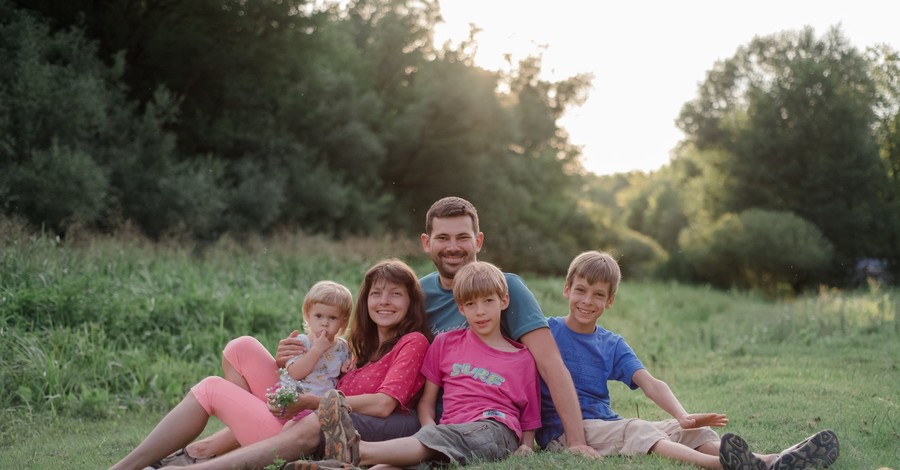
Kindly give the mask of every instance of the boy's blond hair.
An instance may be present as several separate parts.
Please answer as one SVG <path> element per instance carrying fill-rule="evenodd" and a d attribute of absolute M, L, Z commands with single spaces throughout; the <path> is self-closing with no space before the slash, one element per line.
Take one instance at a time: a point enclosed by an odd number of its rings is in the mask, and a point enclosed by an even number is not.
<path fill-rule="evenodd" d="M 594 251 L 587 251 L 576 256 L 570 264 L 566 278 L 565 285 L 569 288 L 574 281 L 574 277 L 582 277 L 590 284 L 594 284 L 598 282 L 605 282 L 610 284 L 610 295 L 615 294 L 621 279 L 621 272 L 620 267 L 615 259 L 609 253 Z"/>
<path fill-rule="evenodd" d="M 321 304 L 338 308 L 343 318 L 348 319 L 351 313 L 353 304 L 352 295 L 349 289 L 343 285 L 335 282 L 326 280 L 315 283 L 306 294 L 303 301 L 302 310 L 305 319 L 314 304 Z"/>
<path fill-rule="evenodd" d="M 495 294 L 502 298 L 508 294 L 508 285 L 505 277 L 501 270 L 492 264 L 487 262 L 474 261 L 462 267 L 454 276 L 453 294 L 457 303 L 462 303 L 477 298 L 485 297 Z"/>

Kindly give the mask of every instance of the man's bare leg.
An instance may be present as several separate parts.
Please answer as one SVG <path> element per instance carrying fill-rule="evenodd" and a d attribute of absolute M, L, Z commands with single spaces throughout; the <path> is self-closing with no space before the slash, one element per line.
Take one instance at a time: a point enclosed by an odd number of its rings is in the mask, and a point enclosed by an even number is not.
<path fill-rule="evenodd" d="M 421 462 L 437 458 L 441 454 L 425 446 L 418 440 L 413 437 L 406 437 L 380 442 L 360 442 L 360 464 L 365 465 L 385 464 L 390 466 L 405 467 L 417 464 Z"/>

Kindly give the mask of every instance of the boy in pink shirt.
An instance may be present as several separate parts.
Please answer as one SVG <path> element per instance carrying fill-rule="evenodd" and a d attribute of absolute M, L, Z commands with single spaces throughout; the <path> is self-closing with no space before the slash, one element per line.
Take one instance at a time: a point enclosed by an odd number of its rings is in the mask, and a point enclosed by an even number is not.
<path fill-rule="evenodd" d="M 501 312 L 509 303 L 508 288 L 503 273 L 490 263 L 476 261 L 465 266 L 456 274 L 453 291 L 461 313 L 466 318 L 469 328 L 438 335 L 427 352 L 421 371 L 427 380 L 418 407 L 421 430 L 411 437 L 379 442 L 359 442 L 351 423 L 345 416 L 347 408 L 338 392 L 328 392 L 318 412 L 325 437 L 325 461 L 309 462 L 304 468 L 352 468 L 358 465 L 384 464 L 389 466 L 404 467 L 430 461 L 463 464 L 500 460 L 514 454 L 532 453 L 535 430 L 540 427 L 540 401 L 538 376 L 533 357 L 523 345 L 502 336 L 500 329 Z M 435 423 L 435 407 L 440 389 L 444 389 L 441 424 Z"/>

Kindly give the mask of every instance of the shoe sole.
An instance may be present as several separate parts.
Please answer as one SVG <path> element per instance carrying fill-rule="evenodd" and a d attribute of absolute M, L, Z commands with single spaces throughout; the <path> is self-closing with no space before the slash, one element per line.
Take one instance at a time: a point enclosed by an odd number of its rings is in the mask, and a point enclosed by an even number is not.
<path fill-rule="evenodd" d="M 725 470 L 768 470 L 765 462 L 758 458 L 750 451 L 747 443 L 740 437 L 731 433 L 726 433 L 721 440 L 720 451 L 719 455 L 720 461 Z"/>
<path fill-rule="evenodd" d="M 771 469 L 776 470 L 791 470 L 811 468 L 827 468 L 836 461 L 840 453 L 839 443 L 836 434 L 831 430 L 823 430 L 811 436 L 792 449 L 779 456 L 773 463 Z"/>
<path fill-rule="evenodd" d="M 349 408 L 338 391 L 330 390 L 322 397 L 318 411 L 321 430 L 324 436 L 324 454 L 325 460 L 344 462 L 356 464 L 359 460 L 358 451 L 359 436 L 349 415 Z"/>
<path fill-rule="evenodd" d="M 282 470 L 345 470 L 358 469 L 347 462 L 333 460 L 313 461 L 303 460 L 293 462 L 289 462 L 282 467 Z"/>

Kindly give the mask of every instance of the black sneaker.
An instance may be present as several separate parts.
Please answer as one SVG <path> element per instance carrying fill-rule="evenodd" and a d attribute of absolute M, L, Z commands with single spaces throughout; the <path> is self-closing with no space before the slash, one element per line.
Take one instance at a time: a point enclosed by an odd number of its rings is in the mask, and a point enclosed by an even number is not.
<path fill-rule="evenodd" d="M 771 465 L 769 469 L 780 470 L 789 470 L 813 468 L 827 468 L 836 461 L 840 453 L 839 444 L 836 434 L 831 430 L 824 430 L 814 434 L 803 441 L 781 452 Z"/>
<path fill-rule="evenodd" d="M 768 470 L 764 461 L 756 456 L 750 451 L 747 443 L 740 437 L 731 433 L 726 433 L 721 440 L 719 455 L 720 462 L 725 470 Z"/>

